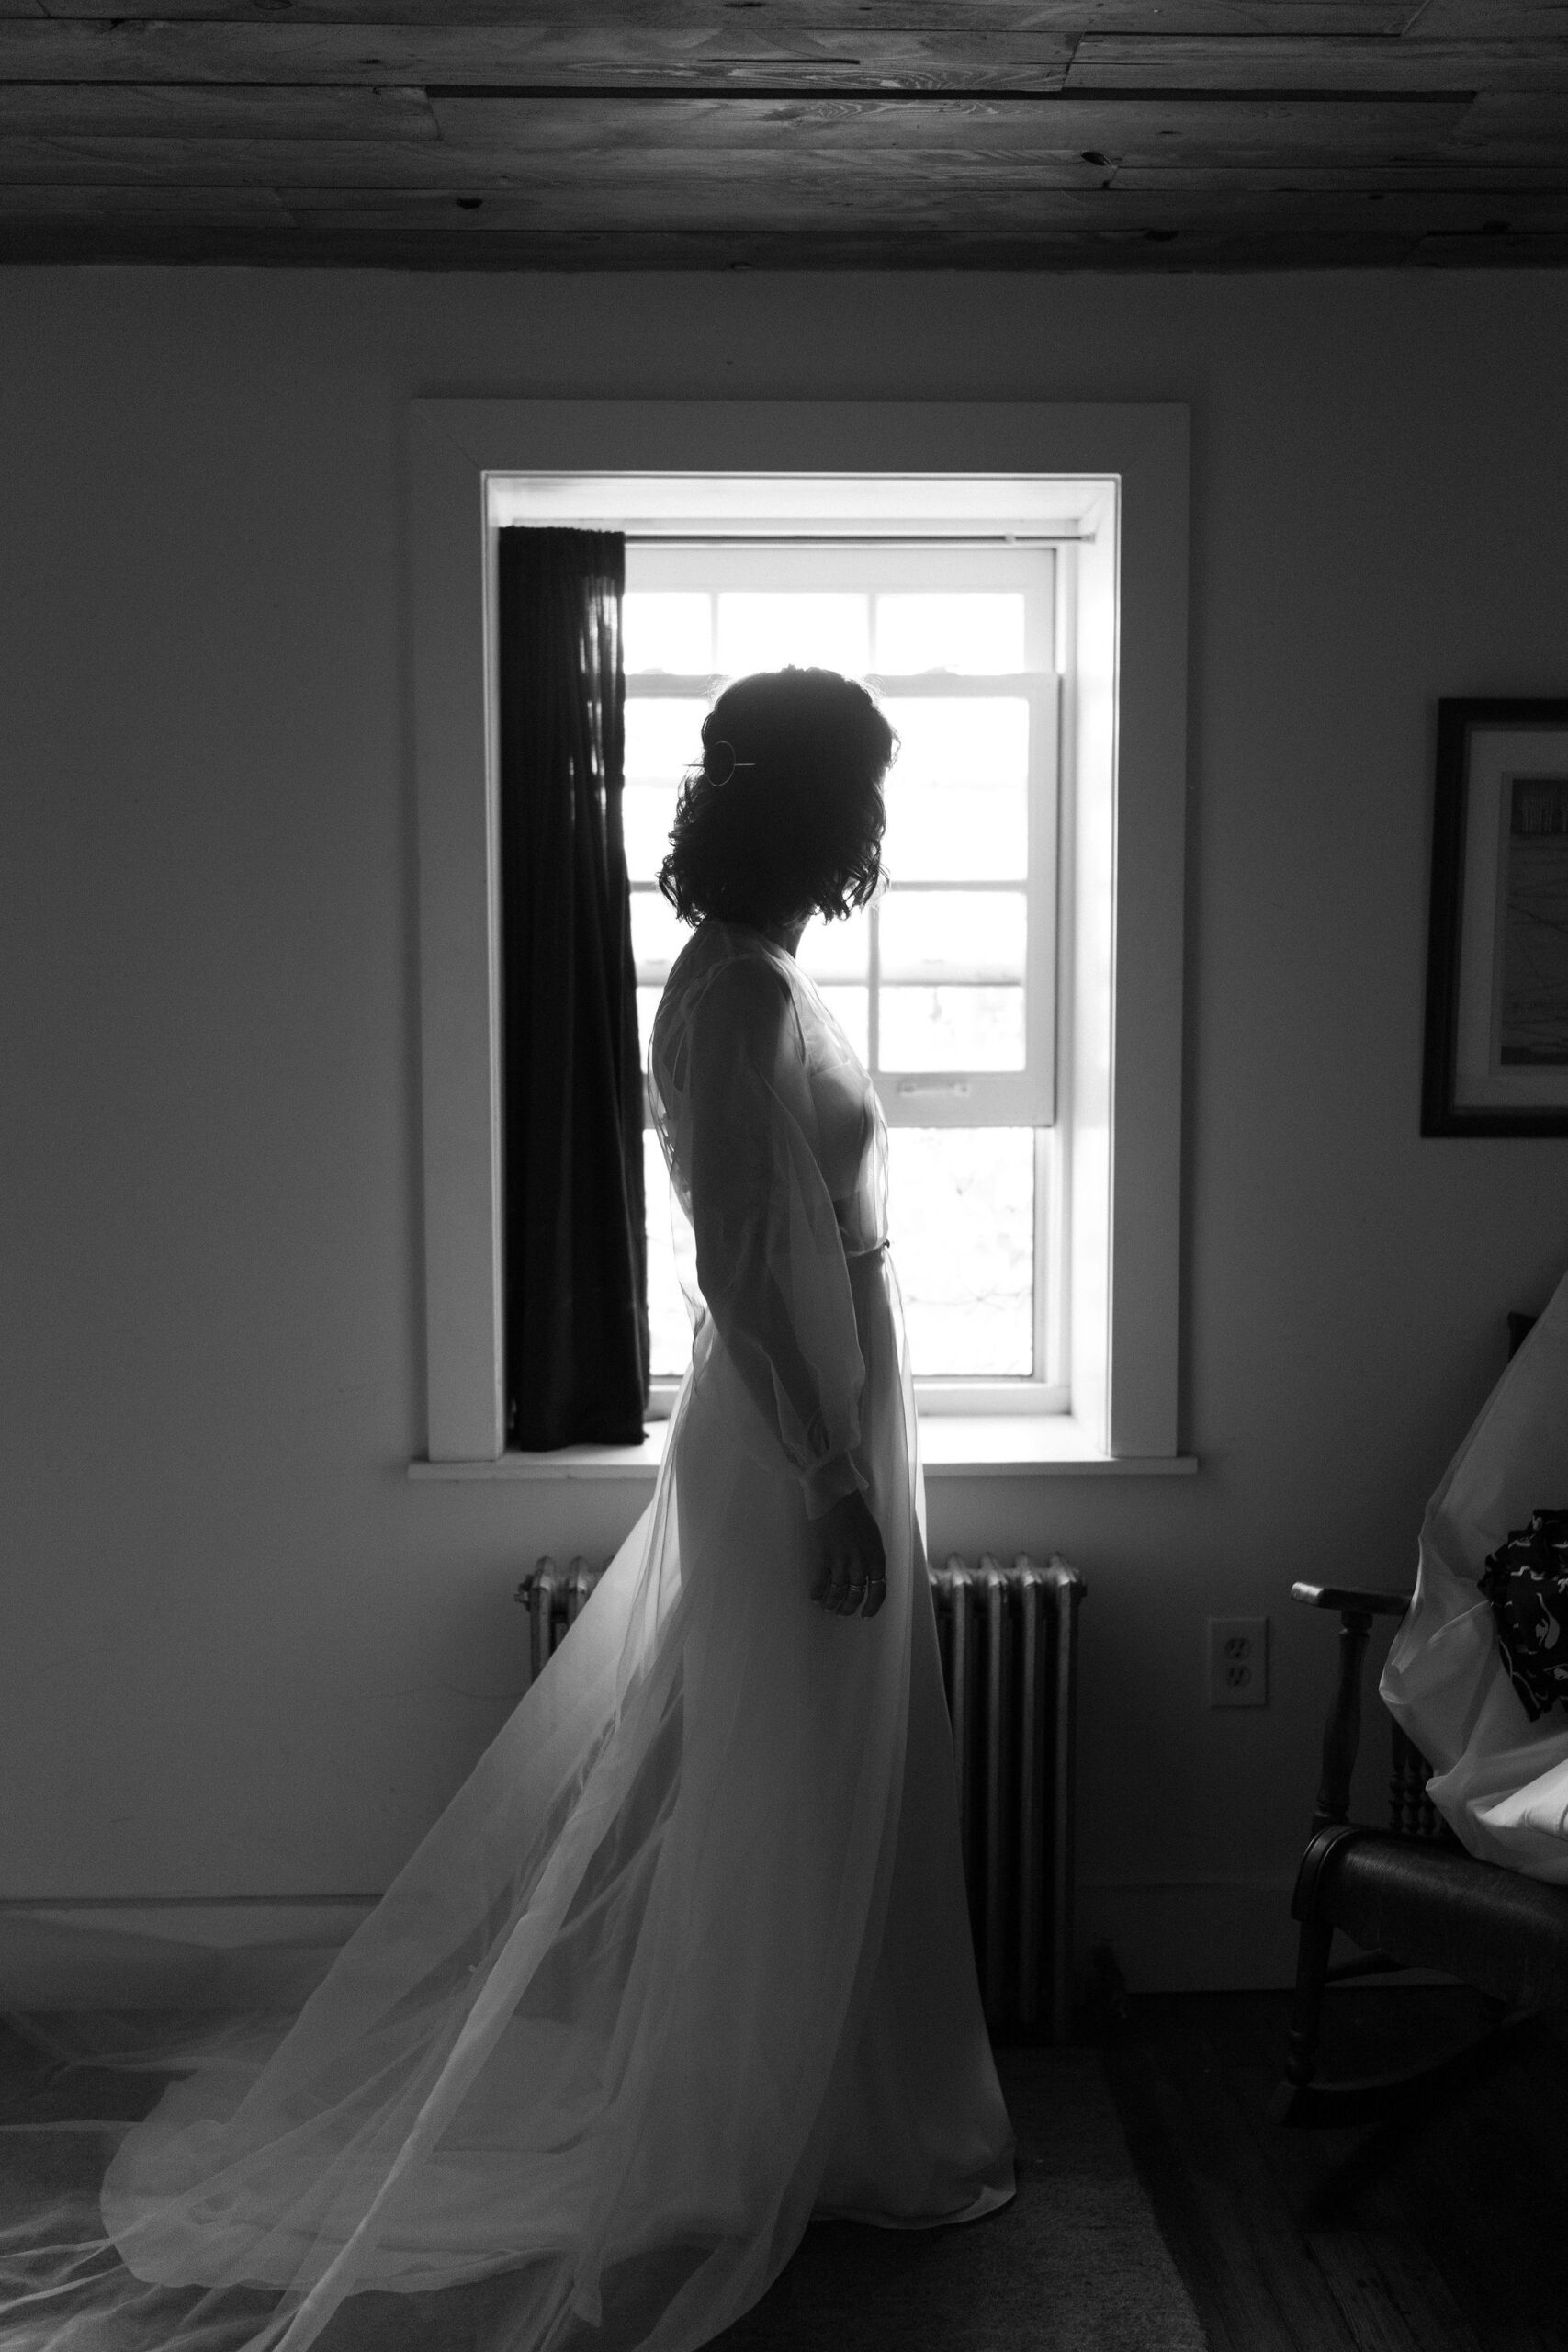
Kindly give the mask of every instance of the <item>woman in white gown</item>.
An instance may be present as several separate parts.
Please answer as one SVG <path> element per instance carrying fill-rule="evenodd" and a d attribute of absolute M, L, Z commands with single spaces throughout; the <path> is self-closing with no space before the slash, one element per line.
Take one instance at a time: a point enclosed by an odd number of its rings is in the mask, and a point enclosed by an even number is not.
<path fill-rule="evenodd" d="M 422 2290 L 484 2280 L 479 2343 L 508 2352 L 590 2345 L 673 2352 L 705 2342 L 753 2303 L 792 2255 L 814 2211 L 904 2228 L 977 2218 L 1012 2195 L 1011 2136 L 981 2014 L 961 1871 L 953 1774 L 924 1548 L 915 1417 L 885 1218 L 886 1129 L 865 1073 L 791 951 L 812 908 L 840 916 L 875 887 L 891 732 L 865 690 L 823 671 L 782 671 L 732 684 L 704 725 L 705 761 L 685 782 L 664 886 L 697 930 L 673 967 L 650 1041 L 651 1096 L 704 1306 L 655 1494 L 562 1647 L 275 2050 L 203 2064 L 122 2141 L 102 2191 L 120 2292 L 151 2281 L 145 2342 L 305 2347 L 355 2290 Z M 169 2325 L 167 2287 L 212 2289 Z"/>

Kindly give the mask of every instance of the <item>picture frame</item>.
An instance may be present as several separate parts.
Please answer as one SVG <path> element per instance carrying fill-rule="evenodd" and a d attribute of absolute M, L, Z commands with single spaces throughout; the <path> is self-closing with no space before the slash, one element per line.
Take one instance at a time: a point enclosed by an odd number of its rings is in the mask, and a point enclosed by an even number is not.
<path fill-rule="evenodd" d="M 1568 699 L 1442 698 L 1438 707 L 1421 1123 L 1424 1136 L 1568 1136 Z"/>

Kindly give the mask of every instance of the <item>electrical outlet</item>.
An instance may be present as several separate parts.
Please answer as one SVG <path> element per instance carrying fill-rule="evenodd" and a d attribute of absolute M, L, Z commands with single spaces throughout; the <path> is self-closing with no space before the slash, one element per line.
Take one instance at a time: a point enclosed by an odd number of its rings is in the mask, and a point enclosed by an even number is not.
<path fill-rule="evenodd" d="M 1211 1708 L 1262 1706 L 1267 1703 L 1268 1618 L 1208 1619 L 1207 1623 L 1208 1703 Z"/>

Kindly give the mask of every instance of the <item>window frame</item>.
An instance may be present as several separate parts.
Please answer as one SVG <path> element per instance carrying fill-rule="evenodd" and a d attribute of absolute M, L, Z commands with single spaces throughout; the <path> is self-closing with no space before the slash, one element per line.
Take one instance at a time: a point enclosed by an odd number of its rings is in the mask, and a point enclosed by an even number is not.
<path fill-rule="evenodd" d="M 798 528 L 809 522 L 812 482 L 850 476 L 880 491 L 880 512 L 908 515 L 912 494 L 940 528 L 960 512 L 1060 533 L 1077 554 L 1056 601 L 1069 659 L 1063 663 L 1059 1086 L 1071 1115 L 1066 1174 L 1073 1231 L 1067 1306 L 1071 1409 L 1045 1449 L 1054 1463 L 1180 1467 L 1177 1459 L 1189 415 L 1180 405 L 428 401 L 412 404 L 410 449 L 414 754 L 418 780 L 428 1462 L 463 1475 L 504 1470 L 500 1270 L 499 922 L 494 776 L 492 478 L 553 483 L 557 506 L 536 519 L 614 521 L 604 499 L 657 478 L 674 514 L 725 477 L 769 478 L 795 494 Z"/>

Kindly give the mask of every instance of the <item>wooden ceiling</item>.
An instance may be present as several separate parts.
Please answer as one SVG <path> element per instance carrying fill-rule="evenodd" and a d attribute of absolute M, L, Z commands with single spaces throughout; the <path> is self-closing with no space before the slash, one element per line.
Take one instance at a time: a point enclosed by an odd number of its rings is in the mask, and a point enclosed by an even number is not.
<path fill-rule="evenodd" d="M 112 17 L 85 0 L 0 0 L 0 260 L 222 263 L 418 268 L 1224 268 L 1562 266 L 1568 261 L 1568 0 L 118 0 Z"/>

